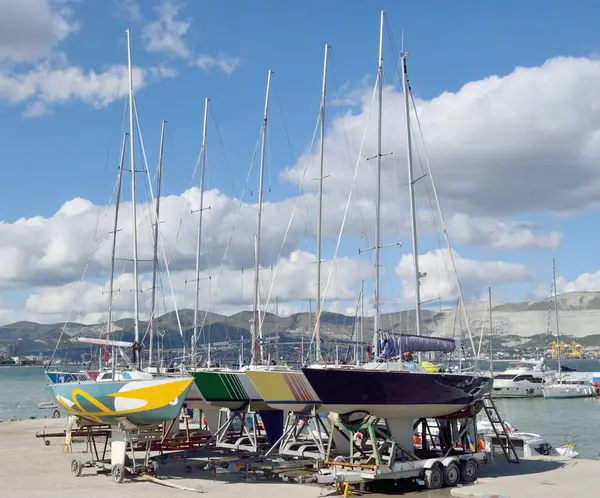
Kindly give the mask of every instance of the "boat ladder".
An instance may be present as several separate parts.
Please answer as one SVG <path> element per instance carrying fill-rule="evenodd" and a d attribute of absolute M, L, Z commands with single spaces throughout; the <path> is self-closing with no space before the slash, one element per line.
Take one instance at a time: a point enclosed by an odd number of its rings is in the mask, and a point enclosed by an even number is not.
<path fill-rule="evenodd" d="M 507 462 L 512 463 L 518 463 L 521 462 L 513 445 L 505 425 L 492 398 L 489 396 L 483 397 L 483 407 L 503 452 Z"/>

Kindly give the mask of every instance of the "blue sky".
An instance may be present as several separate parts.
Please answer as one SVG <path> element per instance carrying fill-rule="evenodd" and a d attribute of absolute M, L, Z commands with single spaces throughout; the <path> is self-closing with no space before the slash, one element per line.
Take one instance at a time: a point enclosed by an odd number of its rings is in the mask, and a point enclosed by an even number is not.
<path fill-rule="evenodd" d="M 396 77 L 390 43 L 399 52 L 402 33 L 409 56 L 410 79 L 416 98 L 423 103 L 426 142 L 436 148 L 436 130 L 428 136 L 427 103 L 447 92 L 454 95 L 470 82 L 512 74 L 516 66 L 538 67 L 558 55 L 594 61 L 598 50 L 596 22 L 600 8 L 595 2 L 578 2 L 577 9 L 559 1 L 500 2 L 362 2 L 350 5 L 346 2 L 254 2 L 76 1 L 4 0 L 12 27 L 29 23 L 23 5 L 37 9 L 40 26 L 47 22 L 49 35 L 25 44 L 17 32 L 0 36 L 0 130 L 4 178 L 2 219 L 9 225 L 19 218 L 52 217 L 66 201 L 79 197 L 103 207 L 111 195 L 125 109 L 124 80 L 92 81 L 90 69 L 99 74 L 126 63 L 124 29 L 131 28 L 134 65 L 148 71 L 136 95 L 150 166 L 155 166 L 161 119 L 168 120 L 163 193 L 179 197 L 188 187 L 200 145 L 204 97 L 212 98 L 208 184 L 230 198 L 240 195 L 260 130 L 267 70 L 275 70 L 270 119 L 269 203 L 285 202 L 298 194 L 297 186 L 277 178 L 284 169 L 299 165 L 299 158 L 307 151 L 318 114 L 324 43 L 331 44 L 328 125 L 345 113 L 360 114 L 364 109 L 357 101 L 348 107 L 334 104 L 334 98 L 369 94 L 375 81 L 380 9 L 387 11 L 385 84 L 393 84 Z M 592 290 L 600 276 L 577 283 L 578 275 L 599 270 L 595 257 L 593 227 L 599 221 L 592 192 L 578 204 L 571 200 L 553 208 L 551 200 L 517 202 L 508 191 L 502 209 L 489 209 L 479 200 L 468 203 L 469 215 L 505 223 L 525 222 L 537 224 L 542 235 L 555 231 L 563 235 L 560 242 L 541 249 L 539 245 L 509 244 L 501 249 L 485 243 L 454 243 L 454 247 L 463 259 L 522 265 L 520 276 L 498 277 L 498 300 L 521 300 L 550 285 L 552 256 L 557 258 L 562 290 Z M 6 319 L 33 312 L 23 302 L 49 282 L 34 274 L 26 283 L 6 278 L 3 295 L 7 305 Z M 410 236 L 406 233 L 385 235 L 388 242 L 401 238 L 404 248 L 384 250 L 388 287 L 382 286 L 390 301 L 402 291 L 394 270 L 402 253 L 410 251 Z M 465 210 L 455 195 L 444 196 L 444 164 L 434 152 L 432 169 L 443 173 L 439 188 L 446 217 Z M 500 269 L 473 272 L 470 299 L 486 288 L 489 273 Z M 352 237 L 343 239 L 342 254 L 354 258 L 362 242 Z M 542 161 L 532 174 L 545 183 L 543 155 L 523 158 L 523 162 Z M 514 99 L 504 109 L 518 123 L 521 108 Z M 482 166 L 476 180 L 488 185 L 497 179 Z M 568 177 L 568 163 L 548 164 L 559 186 L 557 167 Z M 571 86 L 565 94 L 557 84 L 555 90 L 562 99 L 578 97 Z M 435 249 L 434 238 L 424 235 L 422 252 Z M 324 241 L 326 257 L 331 257 L 334 236 Z M 315 247 L 303 237 L 299 247 L 311 253 Z M 590 70 L 581 77 L 600 89 Z M 61 276 L 56 286 L 79 280 Z M 485 137 L 502 145 L 502 135 Z M 405 169 L 404 155 L 399 156 L 397 167 Z M 539 149 L 553 142 L 547 137 L 540 142 Z M 249 186 L 256 189 L 256 167 Z M 459 117 L 451 124 L 459 130 L 462 125 Z M 548 75 L 544 80 L 550 88 L 555 81 Z M 216 137 L 215 121 L 225 149 Z M 533 88 L 524 86 L 524 100 Z M 537 185 L 531 184 L 532 198 L 536 196 Z M 147 27 L 162 20 L 154 32 Z M 452 178 L 459 178 L 459 170 L 451 170 Z M 36 73 L 35 85 L 26 75 Z M 356 292 L 357 280 L 347 286 Z M 19 236 L 7 229 L 5 237 Z M 594 133 L 594 122 L 585 133 Z M 77 67 L 78 75 L 67 73 Z"/>

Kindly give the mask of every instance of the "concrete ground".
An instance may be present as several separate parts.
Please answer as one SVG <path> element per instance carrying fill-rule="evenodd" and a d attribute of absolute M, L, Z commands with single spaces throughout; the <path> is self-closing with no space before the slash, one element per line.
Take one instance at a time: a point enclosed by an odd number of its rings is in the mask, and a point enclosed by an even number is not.
<path fill-rule="evenodd" d="M 290 498 L 307 498 L 334 495 L 332 488 L 289 483 L 250 477 L 247 481 L 242 473 L 218 473 L 214 481 L 211 471 L 202 470 L 203 465 L 194 465 L 191 473 L 186 474 L 182 465 L 177 463 L 161 466 L 159 476 L 174 484 L 193 490 L 186 492 L 172 489 L 137 478 L 117 485 L 109 476 L 95 474 L 95 469 L 84 469 L 81 477 L 76 478 L 71 475 L 70 463 L 73 456 L 85 461 L 88 455 L 83 453 L 85 444 L 73 443 L 73 453 L 62 452 L 62 438 L 53 438 L 49 446 L 45 446 L 42 439 L 35 438 L 36 431 L 63 431 L 66 419 L 44 419 L 0 423 L 0 496 L 14 498 L 92 497 L 133 498 L 138 496 L 146 498 L 163 498 L 165 494 L 182 493 L 193 497 L 194 491 L 216 495 L 220 498 L 263 498 L 267 495 Z M 547 498 L 596 495 L 593 485 L 600 474 L 600 461 L 584 460 L 555 461 L 540 458 L 524 460 L 518 465 L 499 462 L 481 469 L 479 481 L 472 485 L 434 491 L 421 490 L 415 485 L 405 485 L 383 489 L 377 493 L 368 493 L 370 497 L 397 496 L 426 498 L 469 497 L 487 497 L 494 496 L 516 498 L 542 497 Z"/>
<path fill-rule="evenodd" d="M 451 489 L 450 495 L 454 497 L 501 498 L 560 498 L 586 496 L 597 496 L 600 492 L 595 488 L 600 472 L 600 461 L 595 460 L 575 459 L 558 460 L 542 457 L 523 459 L 520 464 L 511 464 L 504 462 L 498 462 L 483 469 L 478 480 L 475 484 Z"/>

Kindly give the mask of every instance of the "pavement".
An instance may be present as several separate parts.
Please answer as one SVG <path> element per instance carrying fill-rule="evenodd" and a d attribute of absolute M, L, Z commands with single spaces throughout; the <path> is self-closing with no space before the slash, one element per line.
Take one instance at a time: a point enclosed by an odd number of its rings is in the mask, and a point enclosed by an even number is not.
<path fill-rule="evenodd" d="M 564 498 L 582 496 L 598 496 L 599 490 L 594 491 L 600 472 L 600 461 L 596 460 L 576 459 L 558 459 L 542 457 L 523 458 L 519 464 L 513 464 L 505 462 L 496 462 L 481 469 L 480 477 L 474 484 L 450 489 L 450 496 L 457 497 L 490 498 Z"/>

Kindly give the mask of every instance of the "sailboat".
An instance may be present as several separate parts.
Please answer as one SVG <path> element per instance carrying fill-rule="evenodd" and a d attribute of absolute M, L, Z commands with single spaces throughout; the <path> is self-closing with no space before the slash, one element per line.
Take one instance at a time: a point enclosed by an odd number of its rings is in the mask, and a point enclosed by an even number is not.
<path fill-rule="evenodd" d="M 304 368 L 299 372 L 247 372 L 268 405 L 285 410 L 300 412 L 314 407 L 320 412 L 346 413 L 357 410 L 367 410 L 383 418 L 400 419 L 412 422 L 414 417 L 447 415 L 457 412 L 474 403 L 490 392 L 492 386 L 491 377 L 430 372 L 421 364 L 388 361 L 404 351 L 420 352 L 431 351 L 451 352 L 455 347 L 454 340 L 420 336 L 421 327 L 419 281 L 422 275 L 419 271 L 414 190 L 408 97 L 408 86 L 405 63 L 406 54 L 403 54 L 403 84 L 405 91 L 409 177 L 416 289 L 417 336 L 406 335 L 380 334 L 379 319 L 379 279 L 381 160 L 381 130 L 383 75 L 383 44 L 384 12 L 381 17 L 378 76 L 379 109 L 378 122 L 376 227 L 375 252 L 374 341 L 373 348 L 376 354 L 380 349 L 379 359 L 387 361 L 375 361 L 362 365 L 323 365 L 318 362 Z M 317 346 L 317 360 L 319 360 L 319 315 L 315 331 Z M 323 147 L 323 128 L 320 142 Z"/>
<path fill-rule="evenodd" d="M 141 359 L 138 353 L 135 367 L 127 377 L 116 371 L 116 355 L 113 343 L 113 358 L 112 371 L 100 379 L 50 384 L 46 387 L 67 413 L 97 423 L 116 425 L 124 421 L 135 426 L 151 426 L 177 417 L 194 379 L 189 376 L 162 378 L 155 378 L 140 369 Z M 139 334 L 139 298 L 138 253 L 134 134 L 133 83 L 131 57 L 130 34 L 127 29 L 128 74 L 129 78 L 129 142 L 131 169 L 133 244 L 134 306 L 134 324 L 135 340 L 133 344 L 134 351 L 139 352 L 140 339 Z M 123 165 L 127 135 L 123 141 L 119 167 L 111 265 L 107 335 L 111 334 L 112 320 L 112 304 L 118 210 L 122 181 Z"/>
<path fill-rule="evenodd" d="M 298 412 L 303 413 L 320 404 L 317 395 L 306 379 L 302 371 L 274 366 L 266 369 L 250 369 L 245 372 L 267 406 L 287 412 Z M 314 328 L 315 346 L 315 363 L 318 367 L 322 362 L 320 333 L 321 303 L 321 278 L 322 258 L 321 254 L 322 240 L 323 194 L 325 129 L 325 112 L 327 89 L 327 68 L 330 46 L 325 45 L 320 112 L 320 168 L 318 193 L 317 234 L 316 263 L 317 267 L 316 284 L 316 319 Z"/>
<path fill-rule="evenodd" d="M 563 374 L 561 368 L 561 355 L 559 325 L 559 315 L 556 282 L 556 267 L 554 258 L 552 262 L 553 268 L 553 298 L 555 311 L 556 337 L 557 344 L 558 376 L 556 382 L 544 385 L 542 390 L 544 398 L 576 398 L 593 397 L 598 394 L 590 379 L 571 378 L 568 374 Z"/>
<path fill-rule="evenodd" d="M 246 374 L 246 370 L 260 369 L 263 358 L 262 331 L 259 304 L 260 243 L 263 199 L 263 184 L 265 164 L 269 99 L 270 97 L 272 71 L 268 71 L 268 76 L 262 130 L 262 138 L 260 162 L 260 170 L 257 217 L 257 229 L 255 241 L 255 268 L 253 302 L 253 318 L 251 323 L 252 339 L 252 357 L 251 364 L 247 367 L 237 370 L 226 368 L 213 367 L 194 369 L 193 373 L 195 384 L 203 399 L 202 403 L 212 408 L 208 413 L 215 413 L 214 409 L 226 408 L 233 412 L 238 412 L 248 409 L 254 412 L 258 412 L 263 421 L 268 438 L 272 443 L 280 437 L 283 421 L 283 415 L 268 408 L 249 378 Z M 195 319 L 194 332 L 194 345 L 197 338 L 198 324 Z M 201 223 L 199 224 L 198 245 L 200 240 Z M 198 307 L 198 302 L 196 298 L 196 311 Z M 199 253 L 199 245 L 197 251 L 197 258 Z M 198 279 L 198 264 L 196 278 Z"/>
<path fill-rule="evenodd" d="M 490 375 L 434 372 L 425 370 L 421 362 L 408 364 L 399 360 L 394 363 L 391 349 L 380 351 L 379 304 L 379 275 L 381 166 L 381 137 L 383 78 L 383 46 L 385 13 L 381 12 L 378 76 L 377 196 L 376 205 L 374 330 L 373 351 L 380 360 L 358 366 L 317 368 L 305 367 L 302 372 L 321 404 L 320 410 L 345 415 L 356 411 L 367 412 L 380 418 L 385 418 L 392 436 L 401 447 L 409 448 L 413 445 L 412 435 L 414 418 L 437 417 L 455 414 L 473 406 L 492 390 L 492 379 Z M 420 280 L 424 275 L 419 271 L 417 226 L 412 157 L 408 78 L 406 70 L 407 53 L 401 53 L 401 64 L 407 139 L 407 158 L 416 305 L 416 334 L 408 350 L 418 352 L 419 360 L 423 351 L 447 350 L 455 347 L 454 341 L 421 336 L 421 323 Z M 402 346 L 402 336 L 390 335 L 389 339 L 395 338 L 392 342 L 398 351 Z"/>

